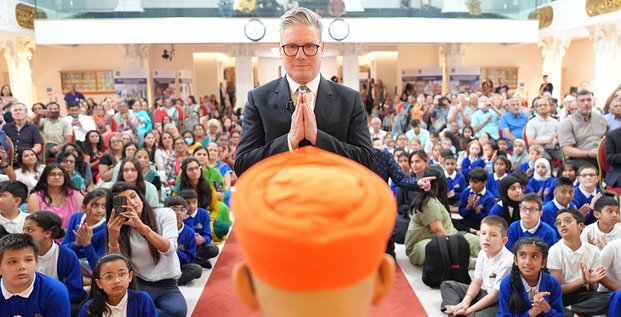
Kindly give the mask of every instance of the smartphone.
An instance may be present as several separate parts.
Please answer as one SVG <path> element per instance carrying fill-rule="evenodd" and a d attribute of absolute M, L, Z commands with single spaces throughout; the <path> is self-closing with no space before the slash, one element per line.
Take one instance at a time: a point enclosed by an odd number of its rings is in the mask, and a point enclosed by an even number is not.
<path fill-rule="evenodd" d="M 120 196 L 114 196 L 113 199 L 113 208 L 115 211 L 117 215 L 118 215 L 125 211 L 124 208 L 125 205 L 127 205 L 127 198 L 126 196 L 122 196 L 118 195 Z"/>

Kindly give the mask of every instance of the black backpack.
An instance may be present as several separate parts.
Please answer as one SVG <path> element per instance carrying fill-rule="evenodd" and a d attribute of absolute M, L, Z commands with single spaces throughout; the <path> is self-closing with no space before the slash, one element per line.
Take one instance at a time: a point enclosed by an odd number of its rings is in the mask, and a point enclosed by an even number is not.
<path fill-rule="evenodd" d="M 452 280 L 467 284 L 471 283 L 471 279 L 468 270 L 470 255 L 469 245 L 466 239 L 460 234 L 448 236 L 436 236 L 426 245 L 425 252 L 425 261 L 423 265 L 422 279 L 425 284 L 433 288 L 438 288 L 443 281 Z"/>

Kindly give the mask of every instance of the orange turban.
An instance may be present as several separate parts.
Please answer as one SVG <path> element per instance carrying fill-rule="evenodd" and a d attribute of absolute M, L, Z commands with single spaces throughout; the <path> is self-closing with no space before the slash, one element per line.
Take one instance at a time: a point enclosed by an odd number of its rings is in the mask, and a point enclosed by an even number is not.
<path fill-rule="evenodd" d="M 360 281 L 379 268 L 396 219 L 396 202 L 386 182 L 366 167 L 344 157 L 309 146 L 293 152 L 288 152 L 271 157 L 260 162 L 243 174 L 238 181 L 232 200 L 232 209 L 235 215 L 235 231 L 250 269 L 257 277 L 271 285 L 279 288 L 300 291 L 307 291 L 340 288 Z"/>

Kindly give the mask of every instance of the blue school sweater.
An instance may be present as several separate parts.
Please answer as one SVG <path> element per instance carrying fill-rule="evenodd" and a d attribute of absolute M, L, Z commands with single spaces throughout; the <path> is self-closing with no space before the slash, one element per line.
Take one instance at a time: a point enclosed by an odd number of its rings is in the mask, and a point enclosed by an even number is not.
<path fill-rule="evenodd" d="M 542 313 L 537 316 L 548 317 L 564 317 L 564 307 L 562 301 L 562 291 L 559 282 L 548 273 L 542 271 L 540 274 L 542 274 L 538 290 L 541 292 L 546 291 L 551 294 L 545 298 L 551 307 L 549 312 L 547 314 Z M 520 293 L 523 301 L 526 305 L 527 308 L 525 312 L 520 313 L 510 311 L 509 306 L 509 302 L 513 288 L 510 281 L 511 273 L 501 281 L 499 293 L 499 310 L 496 316 L 499 317 L 529 317 L 528 310 L 532 308 L 531 302 L 528 298 L 527 292 L 524 287 L 520 287 Z M 521 278 L 519 282 L 521 286 L 522 284 Z"/>
<path fill-rule="evenodd" d="M 193 229 L 194 231 L 202 236 L 204 240 L 204 244 L 208 244 L 212 242 L 212 236 L 210 224 L 210 216 L 208 211 L 202 208 L 197 208 L 197 210 L 193 217 L 188 214 L 188 217 L 184 220 L 184 224 Z"/>
<path fill-rule="evenodd" d="M 69 298 L 72 303 L 80 303 L 87 295 L 83 287 L 83 280 L 80 268 L 79 260 L 76 254 L 70 249 L 63 245 L 59 245 L 59 255 L 56 269 L 59 281 L 65 284 L 69 294 Z"/>
<path fill-rule="evenodd" d="M 501 179 L 496 180 L 494 176 L 496 176 L 495 175 L 494 171 L 488 175 L 488 180 L 486 186 L 487 191 L 489 191 L 494 197 L 498 197 L 499 201 L 500 200 L 499 193 L 499 184 L 501 180 Z M 506 173 L 503 177 L 504 177 L 510 174 Z"/>
<path fill-rule="evenodd" d="M 545 203 L 542 209 L 543 213 L 541 217 L 542 222 L 547 224 L 552 227 L 557 235 L 557 238 L 560 238 L 558 231 L 556 227 L 556 213 L 561 209 L 555 204 L 556 200 L 554 199 L 546 203 Z M 576 208 L 574 204 L 570 202 L 568 208 Z"/>
<path fill-rule="evenodd" d="M 126 291 L 128 291 L 127 307 L 126 311 L 127 317 L 157 316 L 156 308 L 152 300 L 146 292 L 135 290 L 130 288 Z M 78 316 L 79 317 L 99 317 L 102 315 L 96 316 L 91 316 L 87 315 L 87 311 L 92 301 L 92 299 L 86 302 L 82 307 Z"/>
<path fill-rule="evenodd" d="M 548 191 L 552 190 L 553 192 L 553 186 L 551 190 L 549 186 L 555 182 L 555 181 L 556 180 L 551 177 L 544 181 L 539 181 L 535 179 L 535 178 L 531 176 L 528 183 L 525 193 L 539 193 L 539 190 L 542 190 L 542 193 L 540 197 L 543 200 L 546 195 L 546 189 L 548 189 Z"/>
<path fill-rule="evenodd" d="M 613 292 L 610 298 L 610 302 L 608 316 L 621 316 L 621 290 L 616 290 L 618 291 Z"/>
<path fill-rule="evenodd" d="M 523 163 L 518 167 L 518 171 L 519 170 L 526 172 L 531 168 L 532 168 L 529 161 Z"/>
<path fill-rule="evenodd" d="M 194 262 L 196 255 L 196 242 L 195 231 L 184 223 L 183 227 L 179 233 L 178 240 L 178 245 L 177 254 L 179 258 L 181 265 Z"/>
<path fill-rule="evenodd" d="M 466 178 L 467 176 L 469 171 L 477 167 L 481 167 L 484 168 L 485 166 L 485 161 L 481 158 L 480 157 L 476 159 L 472 162 L 468 156 L 466 156 L 463 160 L 461 166 L 461 172 Z"/>
<path fill-rule="evenodd" d="M 461 194 L 467 187 L 468 186 L 465 178 L 462 173 L 455 171 L 454 179 L 447 175 L 448 187 L 448 191 L 453 190 L 455 191 L 455 196 L 456 198 L 460 197 Z"/>
<path fill-rule="evenodd" d="M 506 246 L 509 250 L 513 250 L 514 245 L 520 238 L 525 237 L 537 237 L 544 241 L 548 246 L 548 248 L 555 244 L 558 240 L 555 230 L 546 223 L 540 220 L 539 226 L 534 233 L 527 232 L 529 231 L 524 232 L 521 227 L 521 220 L 514 222 L 510 224 L 507 234 L 508 238 Z"/>
<path fill-rule="evenodd" d="M 0 294 L 0 317 L 29 316 L 71 316 L 70 304 L 67 289 L 61 282 L 37 272 L 35 278 L 32 292 L 28 298 L 24 298 L 19 296 L 11 296 L 8 300 Z"/>
<path fill-rule="evenodd" d="M 107 231 L 106 222 L 93 229 L 93 236 L 91 240 L 91 244 L 87 246 L 75 246 L 76 237 L 73 231 L 77 231 L 81 223 L 85 213 L 79 212 L 75 212 L 71 217 L 66 231 L 66 235 L 61 244 L 69 248 L 76 253 L 79 259 L 86 258 L 91 268 L 94 268 L 100 257 L 106 253 L 107 249 L 106 243 L 107 239 Z"/>
<path fill-rule="evenodd" d="M 466 208 L 470 194 L 474 193 L 469 187 L 463 191 L 460 198 L 459 211 L 460 215 L 464 218 L 476 220 L 480 221 L 490 213 L 496 203 L 495 198 L 490 192 L 485 189 L 481 193 L 477 194 L 481 197 L 479 203 L 482 207 L 477 215 L 474 208 L 465 209 Z"/>
<path fill-rule="evenodd" d="M 578 209 L 585 204 L 590 204 L 594 196 L 595 195 L 585 196 L 584 194 L 579 188 L 580 184 L 574 187 L 574 196 L 573 203 L 576 207 Z M 597 220 L 593 215 L 593 209 L 590 209 L 589 213 L 585 217 L 585 225 L 593 223 Z M 595 187 L 596 193 L 604 193 L 597 187 Z"/>

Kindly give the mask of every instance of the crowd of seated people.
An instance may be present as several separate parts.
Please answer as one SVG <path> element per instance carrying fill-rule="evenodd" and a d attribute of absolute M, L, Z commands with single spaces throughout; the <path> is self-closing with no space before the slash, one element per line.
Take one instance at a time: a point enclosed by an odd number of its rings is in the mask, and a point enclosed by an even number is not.
<path fill-rule="evenodd" d="M 146 99 L 118 102 L 108 97 L 98 103 L 91 99 L 67 104 L 67 116 L 61 117 L 59 103 L 35 104 L 29 116 L 27 105 L 11 99 L 0 134 L 0 231 L 12 235 L 0 243 L 0 267 L 3 273 L 7 255 L 39 263 L 32 268 L 30 283 L 39 291 L 59 290 L 52 295 L 38 298 L 37 306 L 54 299 L 61 314 L 94 316 L 122 302 L 139 315 L 155 311 L 160 316 L 185 316 L 188 308 L 178 287 L 200 277 L 203 270 L 213 268 L 210 260 L 219 254 L 218 244 L 227 239 L 232 223 L 227 202 L 236 179 L 233 163 L 241 132 L 240 113 L 220 105 L 214 96 L 200 99 L 158 98 L 151 107 Z M 407 255 L 413 265 L 425 265 L 425 247 L 434 236 L 461 234 L 468 240 L 475 280 L 470 286 L 446 281 L 442 286 L 442 310 L 451 315 L 469 315 L 476 312 L 486 315 L 557 311 L 561 315 L 567 310 L 583 315 L 603 314 L 608 310 L 611 293 L 621 286 L 621 271 L 613 265 L 621 252 L 621 230 L 618 199 L 606 196 L 601 166 L 597 160 L 599 142 L 607 134 L 604 154 L 612 174 L 621 167 L 615 148 L 618 129 L 608 131 L 621 116 L 621 97 L 611 98 L 606 117 L 593 107 L 593 95 L 584 89 L 566 97 L 564 103 L 554 110 L 555 101 L 546 91 L 532 102 L 532 108 L 518 93 L 487 91 L 442 95 L 425 95 L 412 90 L 394 98 L 373 88 L 362 93 L 374 96 L 368 109 L 370 134 L 375 147 L 395 157 L 393 167 L 416 178 L 433 177 L 428 191 L 403 189 L 389 179 L 397 199 L 399 212 L 410 222 L 400 231 Z M 13 293 L 21 293 L 23 284 L 5 275 Z M 604 177 L 611 187 L 617 184 L 613 176 Z M 119 280 L 123 288 L 110 287 Z M 586 129 L 600 135 L 587 135 Z"/>
<path fill-rule="evenodd" d="M 239 115 L 230 106 L 220 107 L 214 96 L 201 98 L 200 103 L 192 96 L 188 100 L 165 98 L 156 100 L 152 109 L 145 99 L 119 102 L 107 98 L 97 103 L 91 98 L 66 104 L 67 116 L 62 117 L 59 103 L 35 104 L 27 116 L 29 108 L 17 99 L 1 101 L 8 104 L 0 134 L 0 232 L 11 236 L 0 248 L 0 270 L 3 274 L 2 284 L 15 293 L 23 279 L 11 281 L 4 262 L 8 254 L 36 262 L 29 277 L 37 292 L 54 290 L 55 294 L 39 297 L 36 304 L 8 302 L 21 315 L 46 311 L 49 316 L 99 316 L 126 304 L 127 316 L 187 316 L 186 302 L 178 287 L 200 277 L 204 269 L 212 269 L 211 260 L 219 254 L 218 244 L 227 239 L 232 223 L 227 204 L 231 188 L 237 178 L 231 167 L 241 130 Z M 3 317 L 5 303 L 0 303 Z"/>
<path fill-rule="evenodd" d="M 424 95 L 412 89 L 401 96 L 389 97 L 369 111 L 371 135 L 377 138 L 374 147 L 393 154 L 397 167 L 414 177 L 435 176 L 429 192 L 411 191 L 394 186 L 400 218 L 410 219 L 409 226 L 398 225 L 396 233 L 404 244 L 406 254 L 413 265 L 424 266 L 426 245 L 436 236 L 460 234 L 469 242 L 474 280 L 470 285 L 450 281 L 441 285 L 442 311 L 450 315 L 512 316 L 528 312 L 532 316 L 543 313 L 559 316 L 607 314 L 612 292 L 619 290 L 621 276 L 612 261 L 619 259 L 621 231 L 618 196 L 612 191 L 619 183 L 621 139 L 621 92 L 613 94 L 606 104 L 605 115 L 593 105 L 593 94 L 586 89 L 566 95 L 560 106 L 546 89 L 529 104 L 518 92 L 495 91 L 441 95 Z"/>

